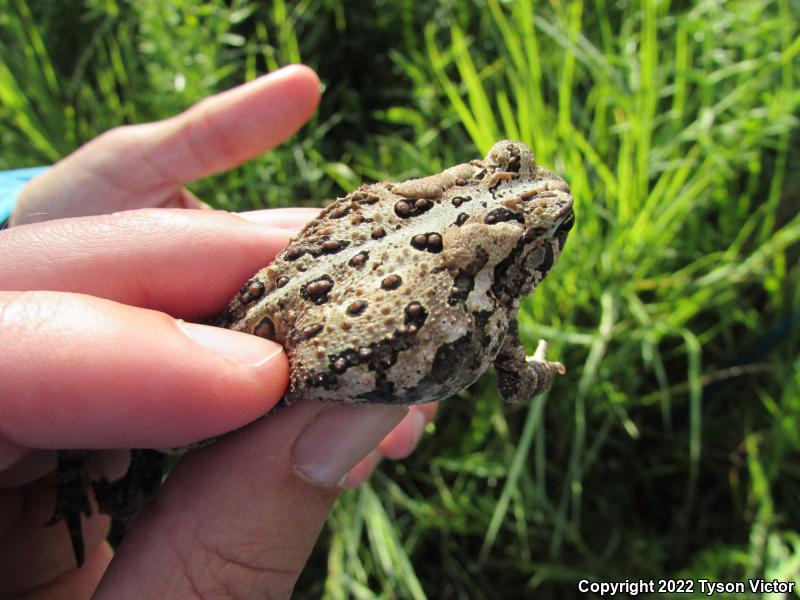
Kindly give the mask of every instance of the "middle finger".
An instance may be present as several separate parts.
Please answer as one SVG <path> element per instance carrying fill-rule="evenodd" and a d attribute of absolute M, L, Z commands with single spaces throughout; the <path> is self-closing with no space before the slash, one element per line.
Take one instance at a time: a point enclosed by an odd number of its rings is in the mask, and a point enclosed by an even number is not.
<path fill-rule="evenodd" d="M 250 276 L 269 263 L 289 241 L 289 230 L 258 225 L 225 212 L 145 209 L 76 219 L 64 219 L 12 228 L 0 234 L 0 290 L 45 290 L 83 293 L 132 305 L 159 310 L 187 319 L 205 318 L 217 311 Z"/>

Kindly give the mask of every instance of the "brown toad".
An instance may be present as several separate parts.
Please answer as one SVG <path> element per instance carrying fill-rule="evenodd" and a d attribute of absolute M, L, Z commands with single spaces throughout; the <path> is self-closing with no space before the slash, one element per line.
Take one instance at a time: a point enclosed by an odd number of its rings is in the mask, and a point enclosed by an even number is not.
<path fill-rule="evenodd" d="M 287 404 L 304 397 L 345 402 L 420 403 L 444 399 L 472 383 L 494 362 L 501 394 L 509 401 L 524 400 L 545 389 L 561 365 L 543 360 L 544 347 L 535 358 L 526 359 L 517 335 L 516 314 L 520 300 L 537 286 L 557 260 L 574 220 L 569 188 L 562 178 L 536 165 L 531 151 L 519 141 L 501 141 L 494 146 L 485 159 L 452 167 L 436 175 L 404 182 L 366 185 L 334 203 L 308 224 L 279 256 L 250 280 L 213 324 L 261 336 L 283 344 L 291 361 L 291 382 L 284 399 Z"/>
<path fill-rule="evenodd" d="M 290 384 L 282 402 L 287 405 L 301 398 L 351 403 L 421 403 L 445 399 L 475 381 L 493 363 L 501 395 L 508 401 L 522 401 L 548 388 L 554 374 L 565 372 L 562 364 L 545 360 L 545 343 L 541 341 L 533 357 L 526 357 L 518 336 L 516 314 L 521 299 L 533 291 L 557 261 L 574 221 L 570 191 L 563 178 L 535 164 L 531 150 L 521 142 L 504 140 L 494 145 L 486 158 L 451 167 L 439 174 L 403 182 L 365 185 L 325 209 L 268 265 L 247 282 L 212 324 L 268 338 L 283 345 L 290 360 Z M 160 487 L 164 454 L 181 453 L 198 445 L 171 451 L 133 450 L 130 470 L 122 480 L 92 482 L 100 510 L 127 523 Z M 50 524 L 66 519 L 79 565 L 84 560 L 80 513 L 90 511 L 86 495 L 88 450 L 59 451 L 57 508 Z"/>

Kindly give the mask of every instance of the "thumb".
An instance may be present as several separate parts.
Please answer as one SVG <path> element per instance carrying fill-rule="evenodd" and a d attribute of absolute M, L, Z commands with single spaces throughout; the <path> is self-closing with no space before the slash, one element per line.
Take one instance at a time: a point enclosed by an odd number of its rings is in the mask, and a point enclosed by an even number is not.
<path fill-rule="evenodd" d="M 328 405 L 314 401 L 302 401 L 187 457 L 174 471 L 160 495 L 134 523 L 101 582 L 96 598 L 130 598 L 176 596 L 259 598 L 289 598 L 294 585 L 310 553 L 347 472 L 385 437 L 407 412 L 406 407 L 381 405 L 362 406 Z"/>

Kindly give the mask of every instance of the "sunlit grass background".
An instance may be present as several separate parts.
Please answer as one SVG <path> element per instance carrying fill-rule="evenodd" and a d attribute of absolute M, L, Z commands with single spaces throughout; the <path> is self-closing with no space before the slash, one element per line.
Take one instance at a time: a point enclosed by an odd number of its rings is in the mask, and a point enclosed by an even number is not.
<path fill-rule="evenodd" d="M 288 63 L 304 62 L 317 69 L 326 87 L 319 113 L 290 143 L 244 167 L 193 185 L 198 196 L 225 209 L 311 204 L 346 193 L 364 181 L 416 177 L 483 154 L 498 138 L 517 137 L 534 147 L 539 162 L 566 176 L 575 197 L 577 221 L 562 259 L 541 288 L 522 305 L 521 328 L 529 347 L 544 336 L 569 370 L 548 396 L 520 406 L 504 406 L 495 393 L 492 375 L 442 405 L 437 421 L 412 459 L 384 465 L 369 485 L 343 495 L 296 591 L 299 598 L 443 598 L 577 597 L 576 581 L 688 577 L 727 581 L 760 576 L 800 582 L 800 159 L 800 43 L 796 1 L 747 0 L 683 2 L 481 1 L 245 1 L 0 0 L 0 169 L 52 163 L 109 127 L 167 117 L 205 97 Z"/>

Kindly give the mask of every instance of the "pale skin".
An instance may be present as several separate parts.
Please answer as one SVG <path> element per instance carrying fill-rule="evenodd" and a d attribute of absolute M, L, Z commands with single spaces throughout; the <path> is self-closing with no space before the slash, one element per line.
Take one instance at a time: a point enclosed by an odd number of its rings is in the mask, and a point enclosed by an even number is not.
<path fill-rule="evenodd" d="M 104 514 L 83 521 L 87 563 L 77 570 L 65 528 L 43 526 L 53 512 L 55 448 L 117 449 L 96 452 L 93 473 L 115 475 L 124 469 L 125 448 L 179 446 L 243 427 L 265 413 L 281 398 L 288 376 L 288 362 L 280 346 L 253 336 L 197 324 L 217 312 L 249 277 L 275 255 L 314 212 L 304 209 L 261 211 L 239 216 L 207 210 L 140 210 L 136 209 L 200 209 L 204 205 L 183 187 L 187 182 L 234 167 L 276 146 L 307 121 L 319 102 L 319 81 L 311 70 L 295 65 L 205 100 L 170 120 L 112 130 L 70 155 L 27 188 L 0 240 L 0 520 L 0 595 L 55 598 L 110 597 L 288 597 L 340 489 L 364 482 L 380 459 L 407 457 L 436 411 L 435 405 L 349 407 L 300 402 L 188 456 L 174 472 L 159 496 L 134 524 L 115 555 L 104 540 L 110 522 Z"/>

